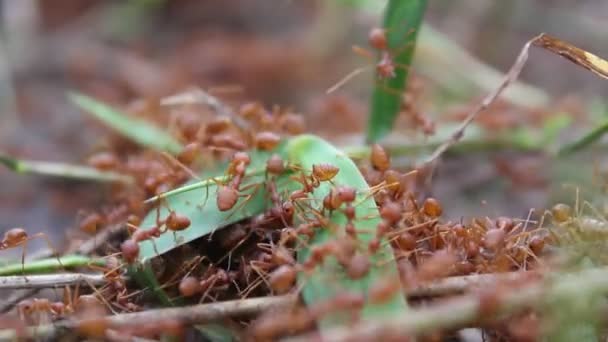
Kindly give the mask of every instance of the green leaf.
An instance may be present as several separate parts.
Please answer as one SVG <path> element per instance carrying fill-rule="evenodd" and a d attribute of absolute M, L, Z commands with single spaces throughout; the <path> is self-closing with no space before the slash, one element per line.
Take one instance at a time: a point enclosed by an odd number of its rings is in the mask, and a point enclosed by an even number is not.
<path fill-rule="evenodd" d="M 252 197 L 248 200 L 241 199 L 233 209 L 227 212 L 219 212 L 215 198 L 218 186 L 212 181 L 193 182 L 164 196 L 164 204 L 159 216 L 164 219 L 169 213 L 169 208 L 191 219 L 191 226 L 185 230 L 174 234 L 170 232 L 150 241 L 140 242 L 139 266 L 131 267 L 131 272 L 148 272 L 141 276 L 140 284 L 152 290 L 167 305 L 171 304 L 166 295 L 152 274 L 148 261 L 181 245 L 211 233 L 229 224 L 264 212 L 271 203 L 265 196 L 264 186 L 254 186 L 264 183 L 263 171 L 267 159 L 272 153 L 250 152 L 252 162 L 248 169 L 249 173 L 244 182 L 253 186 L 247 193 Z M 373 198 L 369 196 L 370 189 L 355 164 L 342 152 L 321 138 L 310 135 L 303 135 L 291 139 L 276 151 L 290 164 L 299 166 L 306 172 L 310 172 L 314 164 L 329 163 L 341 169 L 331 182 L 335 185 L 347 185 L 358 189 L 356 204 L 358 239 L 365 247 L 374 236 L 375 229 L 380 221 L 378 209 Z M 365 295 L 375 282 L 386 277 L 399 282 L 398 272 L 392 249 L 389 244 L 384 244 L 371 259 L 372 267 L 365 277 L 355 280 L 348 278 L 336 260 L 331 259 L 310 273 L 300 275 L 299 280 L 302 286 L 302 295 L 307 305 L 312 305 L 332 298 L 345 290 L 353 291 Z M 363 319 L 403 314 L 409 309 L 402 293 L 397 293 L 383 304 L 365 304 L 361 314 Z M 308 259 L 311 247 L 341 237 L 326 226 L 318 232 L 298 253 L 298 261 L 303 262 Z M 282 194 L 302 186 L 286 174 L 277 179 L 277 191 Z M 344 313 L 338 313 L 322 319 L 320 325 L 325 327 L 345 320 Z M 324 181 L 313 193 L 315 199 L 321 199 L 328 193 L 333 185 Z M 332 226 L 344 226 L 346 219 L 342 213 L 334 212 L 330 218 Z M 148 227 L 156 224 L 156 213 L 154 209 L 144 220 L 140 226 Z M 311 205 L 317 209 L 322 206 L 320 200 Z M 295 221 L 307 219 L 301 216 Z M 218 177 L 222 173 L 217 172 L 213 174 Z M 214 175 L 208 175 L 208 179 Z"/>
<path fill-rule="evenodd" d="M 71 101 L 88 113 L 89 113 L 109 126 L 117 132 L 143 146 L 177 155 L 182 150 L 183 146 L 173 137 L 161 129 L 147 121 L 131 117 L 109 106 L 83 94 L 69 92 L 68 96 Z"/>
<path fill-rule="evenodd" d="M 384 26 L 390 51 L 397 54 L 393 57 L 396 66 L 395 77 L 379 82 L 375 86 L 373 91 L 370 116 L 368 121 L 367 134 L 367 140 L 370 144 L 381 139 L 391 131 L 401 106 L 401 97 L 405 89 L 408 75 L 408 68 L 410 67 L 415 46 L 418 31 L 422 22 L 426 6 L 426 0 L 390 0 L 384 12 Z"/>
<path fill-rule="evenodd" d="M 209 172 L 203 175 L 204 181 L 192 181 L 185 185 L 162 195 L 163 203 L 159 214 L 162 219 L 169 214 L 169 209 L 173 210 L 190 218 L 192 224 L 188 229 L 178 232 L 167 232 L 156 238 L 140 242 L 139 265 L 131 266 L 129 270 L 139 284 L 151 290 L 164 305 L 171 305 L 175 303 L 168 297 L 154 276 L 149 261 L 153 258 L 170 251 L 177 247 L 209 234 L 230 224 L 263 212 L 268 206 L 268 202 L 264 196 L 265 190 L 263 186 L 257 186 L 264 182 L 264 173 L 258 170 L 264 170 L 266 161 L 272 153 L 257 151 L 249 151 L 251 163 L 247 170 L 246 176 L 242 184 L 242 189 L 249 188 L 241 193 L 252 198 L 241 197 L 232 210 L 221 212 L 217 206 L 216 199 L 218 187 L 216 181 L 220 181 L 223 176 L 222 171 Z M 144 219 L 140 226 L 144 227 L 156 226 L 156 210 L 152 210 Z M 150 200 L 160 199 L 156 197 Z"/>
<path fill-rule="evenodd" d="M 105 266 L 106 264 L 105 259 L 93 258 L 76 254 L 72 255 L 68 255 L 57 258 L 55 257 L 51 257 L 33 261 L 22 264 L 21 261 L 5 265 L 0 268 L 0 276 L 18 275 L 25 274 L 30 274 L 49 273 L 64 269 L 91 266 L 89 265 Z"/>
<path fill-rule="evenodd" d="M 139 261 L 145 262 L 156 256 L 161 255 L 179 246 L 211 233 L 230 224 L 255 215 L 264 211 L 268 205 L 264 196 L 265 188 L 261 185 L 264 181 L 264 173 L 257 170 L 264 170 L 266 160 L 271 155 L 267 152 L 250 151 L 251 162 L 242 185 L 242 196 L 232 210 L 222 212 L 218 209 L 216 201 L 218 186 L 212 179 L 221 177 L 223 173 L 219 172 L 206 175 L 207 180 L 190 182 L 184 186 L 161 196 L 165 199 L 160 209 L 160 218 L 166 218 L 170 213 L 169 209 L 186 216 L 191 219 L 191 226 L 187 229 L 177 232 L 168 232 L 155 239 L 139 242 L 140 248 Z M 152 210 L 144 219 L 140 226 L 144 227 L 156 226 L 156 210 Z"/>
<path fill-rule="evenodd" d="M 238 336 L 234 330 L 226 326 L 219 323 L 210 323 L 206 324 L 203 324 L 195 326 L 199 331 L 207 337 L 209 341 L 220 342 L 230 342 L 239 340 Z"/>
<path fill-rule="evenodd" d="M 24 174 L 36 174 L 54 177 L 60 177 L 73 179 L 88 180 L 103 182 L 116 182 L 133 183 L 132 177 L 109 171 L 101 171 L 94 168 L 84 166 L 53 162 L 26 160 L 17 159 L 0 152 L 0 164 L 4 165 L 11 170 L 17 173 Z"/>
<path fill-rule="evenodd" d="M 608 121 L 601 124 L 582 137 L 573 142 L 564 145 L 560 148 L 558 152 L 558 156 L 566 156 L 579 151 L 587 147 L 597 141 L 605 134 L 608 132 Z"/>
<path fill-rule="evenodd" d="M 319 211 L 322 207 L 322 198 L 329 193 L 332 187 L 342 185 L 357 188 L 356 225 L 358 239 L 361 243 L 361 248 L 366 249 L 369 241 L 375 236 L 376 227 L 380 221 L 378 209 L 372 196 L 368 196 L 370 190 L 367 183 L 357 167 L 345 154 L 321 138 L 311 135 L 303 135 L 294 138 L 289 141 L 286 147 L 289 163 L 301 166 L 305 172 L 311 173 L 313 165 L 328 163 L 339 168 L 339 172 L 332 180 L 333 185 L 327 182 L 322 182 L 320 186 L 314 190 L 313 197 L 318 200 L 313 205 Z M 399 281 L 397 266 L 395 262 L 392 249 L 389 244 L 384 244 L 380 249 L 371 259 L 372 266 L 369 273 L 365 277 L 355 280 L 347 276 L 341 267 L 333 257 L 314 270 L 312 274 L 300 274 L 299 280 L 303 286 L 302 291 L 302 296 L 307 305 L 311 305 L 328 300 L 345 290 L 366 294 L 375 281 L 389 277 Z M 390 300 L 384 303 L 375 305 L 368 303 L 364 306 L 361 318 L 366 319 L 387 317 L 400 315 L 409 310 L 404 297 L 401 293 L 396 293 Z M 306 247 L 298 251 L 298 262 L 302 263 L 306 261 L 310 254 L 310 248 L 343 237 L 343 232 L 335 232 L 329 227 L 324 227 L 317 232 L 312 240 L 308 242 Z M 323 319 L 320 323 L 323 328 L 338 323 L 344 323 L 346 317 L 338 314 Z M 336 211 L 330 217 L 332 226 L 344 226 L 348 219 L 340 212 Z"/>

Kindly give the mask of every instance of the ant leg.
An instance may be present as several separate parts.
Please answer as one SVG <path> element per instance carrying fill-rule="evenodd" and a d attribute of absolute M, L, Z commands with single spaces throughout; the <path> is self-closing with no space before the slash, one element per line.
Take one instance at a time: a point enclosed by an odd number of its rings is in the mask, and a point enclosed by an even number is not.
<path fill-rule="evenodd" d="M 329 88 L 326 90 L 325 94 L 330 94 L 341 88 L 346 85 L 346 84 L 357 76 L 363 74 L 363 73 L 369 71 L 373 71 L 372 66 L 365 66 L 367 67 L 363 67 L 357 68 L 352 71 L 343 77 L 337 82 Z"/>
<path fill-rule="evenodd" d="M 47 247 L 49 247 L 53 253 L 56 257 L 56 259 L 61 268 L 65 271 L 65 267 L 62 263 L 60 258 L 58 256 L 59 253 L 56 251 L 52 245 L 51 241 L 48 237 L 47 234 L 41 232 L 33 235 L 28 238 L 28 240 L 30 240 L 36 238 L 42 238 L 46 241 Z"/>

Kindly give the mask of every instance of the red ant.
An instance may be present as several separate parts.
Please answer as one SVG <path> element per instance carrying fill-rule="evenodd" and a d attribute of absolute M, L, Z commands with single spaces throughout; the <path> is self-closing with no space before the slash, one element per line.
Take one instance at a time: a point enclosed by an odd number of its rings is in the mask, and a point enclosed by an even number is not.
<path fill-rule="evenodd" d="M 69 287 L 65 287 L 63 294 L 63 301 L 53 302 L 45 298 L 39 298 L 27 299 L 19 302 L 17 306 L 21 320 L 32 319 L 36 324 L 40 324 L 44 317 L 44 314 L 51 314 L 54 319 L 63 318 L 68 315 L 75 313 L 77 308 L 86 298 L 78 295 L 79 286 L 77 286 L 73 296 Z"/>
<path fill-rule="evenodd" d="M 21 260 L 22 266 L 22 273 L 25 274 L 25 259 L 27 243 L 31 240 L 35 238 L 41 237 L 45 239 L 48 246 L 54 253 L 55 251 L 51 243 L 46 234 L 42 233 L 37 233 L 33 235 L 29 236 L 26 231 L 22 228 L 13 228 L 7 231 L 6 231 L 3 238 L 0 242 L 0 250 L 4 250 L 14 248 L 21 246 L 22 248 L 22 256 Z M 60 259 L 57 257 L 59 265 L 63 266 Z"/>
<path fill-rule="evenodd" d="M 395 51 L 393 51 L 389 48 L 385 30 L 378 28 L 371 28 L 369 35 L 369 43 L 375 51 L 379 52 L 381 57 L 379 61 L 375 65 L 376 74 L 379 80 L 385 80 L 394 78 L 396 75 L 396 70 L 399 68 L 407 70 L 408 67 L 394 62 L 394 56 L 401 54 L 406 48 L 412 48 L 412 45 L 407 45 Z M 369 67 L 363 67 L 354 70 L 333 86 L 327 90 L 327 94 L 333 92 L 354 77 L 370 69 Z M 373 53 L 359 46 L 353 46 L 353 51 L 358 54 L 369 59 L 374 59 Z M 414 33 L 414 31 L 409 31 L 407 35 Z M 394 92 L 394 90 L 386 89 L 387 91 Z"/>

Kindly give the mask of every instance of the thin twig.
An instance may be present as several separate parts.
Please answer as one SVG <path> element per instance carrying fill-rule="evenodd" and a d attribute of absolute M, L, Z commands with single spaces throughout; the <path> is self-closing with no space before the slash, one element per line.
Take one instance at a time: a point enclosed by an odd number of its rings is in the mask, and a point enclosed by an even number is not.
<path fill-rule="evenodd" d="M 433 284 L 437 288 L 413 291 L 409 294 L 427 295 L 438 292 L 440 288 L 455 290 L 463 290 L 472 284 L 489 286 L 488 281 L 496 281 L 501 277 L 516 279 L 520 277 L 531 281 L 514 291 L 496 293 L 496 314 L 511 314 L 530 307 L 539 307 L 557 298 L 593 295 L 608 292 L 608 270 L 604 268 L 595 268 L 553 278 L 541 278 L 536 281 L 529 277 L 528 272 L 516 272 L 497 276 L 489 274 L 465 277 L 458 277 Z M 461 326 L 475 321 L 481 313 L 480 298 L 475 295 L 467 295 L 439 302 L 423 308 L 411 311 L 406 317 L 396 317 L 382 321 L 368 321 L 355 326 L 339 327 L 325 332 L 323 336 L 327 341 L 348 341 L 356 337 L 365 340 L 371 340 L 379 336 L 400 336 L 421 334 L 441 328 L 452 328 Z M 143 312 L 121 314 L 104 318 L 110 329 L 123 328 L 170 320 L 174 320 L 186 325 L 210 322 L 226 318 L 257 314 L 265 310 L 294 304 L 297 299 L 294 295 L 246 299 L 185 307 L 150 310 Z M 28 328 L 23 337 L 42 337 L 54 335 L 58 329 L 73 329 L 88 321 L 84 320 L 71 321 L 65 320 L 54 324 Z M 0 340 L 9 340 L 17 337 L 17 331 L 10 329 L 0 331 Z M 309 341 L 312 336 L 305 335 L 292 341 Z M 556 279 L 552 282 L 547 282 L 541 279 Z"/>
<path fill-rule="evenodd" d="M 216 97 L 199 88 L 195 88 L 185 92 L 167 97 L 161 99 L 161 105 L 170 106 L 174 105 L 197 104 L 201 104 L 206 105 L 212 109 L 217 115 L 229 118 L 238 128 L 245 130 L 249 128 L 249 124 L 239 116 L 235 114 L 233 110 Z"/>
<path fill-rule="evenodd" d="M 411 311 L 405 316 L 388 318 L 381 321 L 374 321 L 362 322 L 356 325 L 341 326 L 324 332 L 322 339 L 335 342 L 357 340 L 376 340 L 379 336 L 395 338 L 422 334 L 441 329 L 447 329 L 459 327 L 474 322 L 484 313 L 479 296 L 468 295 L 458 298 L 436 303 L 424 308 Z M 496 303 L 492 316 L 517 313 L 526 308 L 537 308 L 550 303 L 557 298 L 578 298 L 608 293 L 608 272 L 604 267 L 577 272 L 576 274 L 562 275 L 553 282 L 535 281 L 515 290 L 496 294 Z M 292 342 L 308 341 L 318 339 L 318 334 L 310 334 L 288 340 Z"/>
<path fill-rule="evenodd" d="M 25 276 L 8 276 L 0 277 L 0 289 L 35 289 L 52 288 L 77 285 L 104 285 L 107 281 L 102 274 L 90 274 L 68 273 L 62 274 L 35 275 Z"/>
<path fill-rule="evenodd" d="M 460 293 L 464 292 L 471 288 L 489 285 L 501 281 L 508 281 L 522 276 L 526 272 L 510 272 L 512 273 L 494 274 L 479 274 L 444 278 L 427 284 L 422 284 L 406 291 L 406 295 L 410 298 L 421 297 L 442 296 Z M 6 276 L 0 277 L 0 289 L 35 289 L 52 288 L 66 286 L 87 285 L 104 285 L 107 281 L 102 274 L 65 273 L 59 274 L 16 276 Z M 123 277 L 123 281 L 127 281 L 128 277 Z"/>
<path fill-rule="evenodd" d="M 119 223 L 106 228 L 97 233 L 97 234 L 83 243 L 79 245 L 77 249 L 77 253 L 87 255 L 94 253 L 100 246 L 104 244 L 115 236 L 120 234 L 126 231 L 126 225 L 123 223 Z"/>
<path fill-rule="evenodd" d="M 255 298 L 197 305 L 188 307 L 166 308 L 134 313 L 129 313 L 105 317 L 108 328 L 114 329 L 152 324 L 156 322 L 164 322 L 168 320 L 174 320 L 184 324 L 197 324 L 216 321 L 224 318 L 253 315 L 266 310 L 294 303 L 296 296 L 289 295 L 285 296 Z M 87 320 L 74 321 L 64 320 L 51 325 L 44 325 L 27 329 L 24 336 L 18 336 L 16 331 L 11 329 L 0 330 L 0 340 L 14 340 L 18 337 L 34 337 L 39 338 L 47 336 L 52 336 L 60 329 L 75 329 Z"/>
<path fill-rule="evenodd" d="M 530 40 L 525 44 L 513 65 L 505 76 L 498 88 L 485 97 L 465 119 L 451 137 L 438 147 L 425 163 L 427 165 L 433 163 L 447 150 L 461 140 L 464 135 L 466 129 L 479 113 L 487 109 L 505 89 L 510 84 L 516 80 L 524 66 L 528 58 L 530 46 L 542 37 L 542 34 Z"/>
<path fill-rule="evenodd" d="M 74 250 L 68 250 L 67 253 L 71 253 L 75 251 L 80 254 L 87 255 L 94 253 L 97 248 L 105 243 L 114 236 L 121 233 L 125 230 L 125 224 L 116 224 L 118 225 L 113 225 L 99 232 L 94 236 L 80 245 Z M 18 303 L 24 299 L 33 296 L 38 293 L 39 289 L 28 289 L 23 291 L 19 291 L 13 294 L 2 303 L 0 305 L 0 313 L 4 313 L 9 311 Z M 44 258 L 53 256 L 53 252 L 49 250 L 37 254 L 34 259 Z"/>
<path fill-rule="evenodd" d="M 422 284 L 406 291 L 407 298 L 443 296 L 462 293 L 463 293 L 473 288 L 485 287 L 496 283 L 504 281 L 508 282 L 525 276 L 530 272 L 510 272 L 508 273 L 504 273 L 476 274 L 464 276 L 447 277 L 427 284 Z"/>

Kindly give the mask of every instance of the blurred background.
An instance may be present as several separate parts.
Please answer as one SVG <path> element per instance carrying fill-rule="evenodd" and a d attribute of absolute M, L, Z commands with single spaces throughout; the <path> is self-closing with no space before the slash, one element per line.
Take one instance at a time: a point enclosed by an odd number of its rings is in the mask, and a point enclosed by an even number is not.
<path fill-rule="evenodd" d="M 380 23 L 384 0 L 303 1 L 285 0 L 133 0 L 107 1 L 85 0 L 3 0 L 0 9 L 0 152 L 23 158 L 83 164 L 94 151 L 103 149 L 109 129 L 82 114 L 66 100 L 66 90 L 76 89 L 111 104 L 135 110 L 144 103 L 196 86 L 207 90 L 234 106 L 253 100 L 290 107 L 306 116 L 310 130 L 345 145 L 359 140 L 364 129 L 373 74 L 364 72 L 329 95 L 325 92 L 354 69 L 373 66 L 374 61 L 352 51 L 352 45 L 367 47 L 367 31 Z M 438 132 L 458 120 L 474 103 L 498 85 L 501 76 L 511 66 L 525 41 L 545 31 L 601 56 L 608 56 L 608 41 L 604 38 L 608 21 L 608 2 L 597 0 L 527 0 L 493 1 L 481 0 L 429 1 L 425 26 L 420 33 L 411 85 L 415 109 L 433 119 Z M 577 186 L 601 192 L 595 181 L 604 170 L 594 153 L 563 162 L 548 160 L 542 153 L 506 151 L 464 153 L 447 159 L 440 164 L 432 186 L 424 190 L 444 202 L 447 217 L 456 220 L 474 215 L 526 217 L 530 208 L 536 208 L 538 213 L 557 200 L 573 201 Z M 553 116 L 563 112 L 574 119 L 564 136 L 569 139 L 605 118 L 604 101 L 608 86 L 592 74 L 544 51 L 534 50 L 518 84 L 504 96 L 504 101 L 479 120 L 491 135 L 493 125 L 508 123 L 509 129 L 543 125 Z M 0 172 L 0 233 L 14 226 L 26 227 L 31 232 L 49 232 L 54 243 L 60 246 L 70 228 L 75 226 L 82 215 L 99 209 L 111 189 L 103 185 L 19 175 L 2 168 Z M 390 140 L 424 142 L 430 138 L 405 128 Z M 35 241 L 32 248 L 45 245 L 43 241 Z"/>

